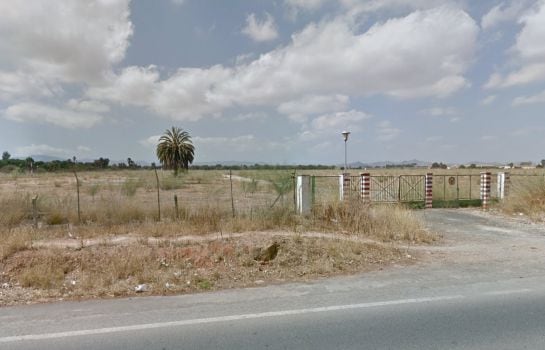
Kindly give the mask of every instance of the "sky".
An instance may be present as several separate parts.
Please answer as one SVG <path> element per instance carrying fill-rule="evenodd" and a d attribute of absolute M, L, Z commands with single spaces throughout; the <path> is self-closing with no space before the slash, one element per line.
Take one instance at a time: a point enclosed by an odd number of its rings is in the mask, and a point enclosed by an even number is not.
<path fill-rule="evenodd" d="M 167 129 L 175 125 L 189 132 L 196 148 L 195 162 L 245 161 L 284 164 L 341 164 L 344 160 L 343 129 L 351 132 L 347 145 L 349 162 L 400 161 L 413 159 L 459 163 L 478 161 L 539 161 L 545 158 L 545 0 L 227 0 L 91 0 L 87 1 L 57 0 L 16 1 L 0 0 L 0 151 L 8 151 L 14 157 L 48 155 L 62 158 L 95 159 L 100 157 L 154 161 L 157 138 Z"/>

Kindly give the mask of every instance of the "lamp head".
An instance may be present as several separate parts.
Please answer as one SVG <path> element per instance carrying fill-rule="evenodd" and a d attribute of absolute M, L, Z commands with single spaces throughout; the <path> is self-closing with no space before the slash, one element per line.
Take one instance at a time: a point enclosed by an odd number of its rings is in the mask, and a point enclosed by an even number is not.
<path fill-rule="evenodd" d="M 345 142 L 348 140 L 348 135 L 349 137 L 350 132 L 345 130 L 345 131 L 342 132 L 343 137 Z"/>

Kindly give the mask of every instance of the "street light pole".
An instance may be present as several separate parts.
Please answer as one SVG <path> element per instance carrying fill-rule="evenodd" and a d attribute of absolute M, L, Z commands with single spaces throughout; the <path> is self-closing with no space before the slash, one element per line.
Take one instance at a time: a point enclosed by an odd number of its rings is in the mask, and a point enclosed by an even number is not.
<path fill-rule="evenodd" d="M 348 168 L 347 165 L 347 143 L 348 137 L 350 133 L 351 132 L 344 130 L 342 133 L 344 139 L 345 147 L 345 162 L 344 168 L 345 172 L 346 172 Z"/>

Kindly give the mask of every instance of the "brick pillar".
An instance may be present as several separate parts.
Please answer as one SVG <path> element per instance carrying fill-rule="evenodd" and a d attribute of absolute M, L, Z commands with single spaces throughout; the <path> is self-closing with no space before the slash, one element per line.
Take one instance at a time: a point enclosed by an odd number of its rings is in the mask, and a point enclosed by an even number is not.
<path fill-rule="evenodd" d="M 432 208 L 433 194 L 432 188 L 433 186 L 433 174 L 428 172 L 425 176 L 425 208 L 428 209 Z"/>
<path fill-rule="evenodd" d="M 370 203 L 370 173 L 362 173 L 361 175 L 360 184 L 361 186 L 360 191 L 362 200 L 366 203 Z"/>
<path fill-rule="evenodd" d="M 482 202 L 482 209 L 486 211 L 489 207 L 490 200 L 491 186 L 491 173 L 489 172 L 481 172 L 480 177 L 480 198 Z"/>

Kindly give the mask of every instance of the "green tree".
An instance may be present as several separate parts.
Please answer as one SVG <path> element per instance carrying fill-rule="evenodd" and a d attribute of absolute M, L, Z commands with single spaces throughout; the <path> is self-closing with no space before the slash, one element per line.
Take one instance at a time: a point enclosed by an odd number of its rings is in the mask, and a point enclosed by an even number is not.
<path fill-rule="evenodd" d="M 167 169 L 173 169 L 175 177 L 177 175 L 180 168 L 187 170 L 189 166 L 194 160 L 194 148 L 189 133 L 178 127 L 172 127 L 171 129 L 167 129 L 164 134 L 159 139 L 159 143 L 157 146 L 156 154 L 163 167 Z"/>
<path fill-rule="evenodd" d="M 2 154 L 2 160 L 6 161 L 10 159 L 11 156 L 9 152 L 5 151 Z"/>

